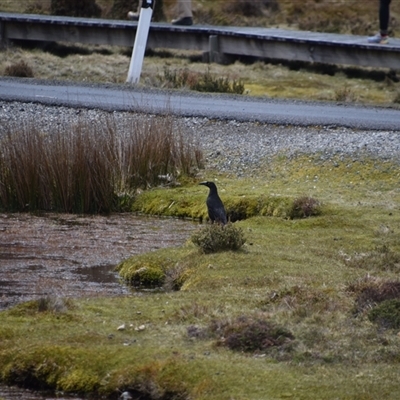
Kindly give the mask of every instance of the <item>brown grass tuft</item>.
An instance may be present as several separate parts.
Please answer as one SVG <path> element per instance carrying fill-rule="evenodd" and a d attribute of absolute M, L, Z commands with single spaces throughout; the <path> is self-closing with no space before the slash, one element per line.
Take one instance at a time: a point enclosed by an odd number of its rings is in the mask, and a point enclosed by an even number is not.
<path fill-rule="evenodd" d="M 377 305 L 385 301 L 397 299 L 400 299 L 400 281 L 387 281 L 376 278 L 366 277 L 349 285 L 348 290 L 356 294 L 355 307 L 354 312 L 358 314 L 371 309 Z"/>
<path fill-rule="evenodd" d="M 28 64 L 28 63 L 22 60 L 20 61 L 12 64 L 6 67 L 4 73 L 5 76 L 18 77 L 24 78 L 27 77 L 34 77 L 34 74 L 32 69 Z"/>
<path fill-rule="evenodd" d="M 46 133 L 40 132 L 35 126 L 33 122 L 25 126 L 11 125 L 4 127 L 0 149 L 0 209 L 18 211 L 30 210 L 59 211 L 81 213 L 106 213 L 129 207 L 129 201 L 137 188 L 146 188 L 163 183 L 176 180 L 179 176 L 191 174 L 193 167 L 197 168 L 201 158 L 201 151 L 180 133 L 176 132 L 172 119 L 168 117 L 142 119 L 133 123 L 130 131 L 121 131 L 111 118 L 93 123 L 83 121 Z"/>
<path fill-rule="evenodd" d="M 289 213 L 289 217 L 293 219 L 296 218 L 305 218 L 318 215 L 321 213 L 321 207 L 320 203 L 317 199 L 307 196 L 301 196 L 303 197 L 296 198 L 293 202 L 292 207 Z"/>
<path fill-rule="evenodd" d="M 217 344 L 227 347 L 232 350 L 248 352 L 264 351 L 274 347 L 278 347 L 287 346 L 294 338 L 293 334 L 288 330 L 269 321 L 261 318 L 256 318 L 245 316 L 241 316 L 231 321 L 213 320 L 208 329 L 210 334 L 217 337 Z"/>

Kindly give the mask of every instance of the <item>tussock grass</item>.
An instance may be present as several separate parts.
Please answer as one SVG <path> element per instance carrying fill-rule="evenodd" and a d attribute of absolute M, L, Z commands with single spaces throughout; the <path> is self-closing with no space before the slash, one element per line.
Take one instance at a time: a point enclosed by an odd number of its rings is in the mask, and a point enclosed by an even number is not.
<path fill-rule="evenodd" d="M 32 68 L 30 67 L 26 61 L 22 60 L 14 64 L 8 65 L 5 69 L 4 74 L 5 76 L 18 77 L 33 77 L 34 75 Z"/>
<path fill-rule="evenodd" d="M 0 141 L 0 208 L 4 210 L 34 211 L 38 210 L 83 213 L 105 213 L 128 207 L 137 188 L 147 188 L 176 180 L 179 176 L 189 176 L 201 162 L 201 151 L 180 133 L 175 131 L 173 120 L 168 117 L 154 118 L 133 121 L 126 131 L 118 128 L 116 123 L 111 117 L 91 124 L 82 121 L 58 130 L 44 133 L 35 128 L 33 121 L 24 126 L 13 125 L 3 126 Z"/>
<path fill-rule="evenodd" d="M 216 76 L 212 74 L 209 68 L 203 73 L 199 73 L 193 72 L 186 68 L 182 70 L 176 70 L 172 71 L 168 68 L 164 68 L 164 74 L 160 79 L 162 86 L 177 88 L 189 88 L 189 89 L 201 92 L 222 93 L 243 94 L 245 89 L 243 82 L 240 80 L 234 79 L 230 80 L 229 78 Z"/>

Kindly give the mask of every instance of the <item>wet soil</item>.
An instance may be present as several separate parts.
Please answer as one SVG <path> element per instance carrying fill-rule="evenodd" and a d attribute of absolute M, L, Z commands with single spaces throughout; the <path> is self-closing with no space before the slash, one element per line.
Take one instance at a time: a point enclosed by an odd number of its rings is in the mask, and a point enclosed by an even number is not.
<path fill-rule="evenodd" d="M 0 214 L 0 311 L 21 302 L 48 296 L 74 297 L 113 296 L 128 294 L 129 290 L 119 279 L 114 269 L 119 262 L 133 255 L 166 247 L 179 246 L 187 240 L 199 224 L 183 220 L 141 217 L 125 214 L 102 216 L 81 216 L 65 214 L 47 214 L 39 216 L 28 214 Z M 0 385 L 0 397 L 8 400 L 15 399 L 31 400 L 56 398 L 14 388 L 8 388 Z"/>
<path fill-rule="evenodd" d="M 130 291 L 119 280 L 114 268 L 121 261 L 132 255 L 182 244 L 189 238 L 192 231 L 196 228 L 196 224 L 183 220 L 140 217 L 124 214 L 105 216 L 80 216 L 64 214 L 48 214 L 41 216 L 26 214 L 0 214 L 0 311 L 19 302 L 47 296 L 77 297 L 121 295 Z"/>

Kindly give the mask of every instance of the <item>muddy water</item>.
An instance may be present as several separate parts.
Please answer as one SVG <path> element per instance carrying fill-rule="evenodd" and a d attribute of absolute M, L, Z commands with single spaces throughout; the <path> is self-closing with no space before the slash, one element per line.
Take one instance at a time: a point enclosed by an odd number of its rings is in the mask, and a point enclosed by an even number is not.
<path fill-rule="evenodd" d="M 129 293 L 129 289 L 120 282 L 114 268 L 120 261 L 132 255 L 167 247 L 178 246 L 185 242 L 199 224 L 181 220 L 140 217 L 124 214 L 105 216 L 80 216 L 65 214 L 46 214 L 40 217 L 28 214 L 0 214 L 0 319 L 2 310 L 21 302 L 47 296 L 78 297 L 103 296 L 116 296 Z M 10 389 L 0 386 L 0 398 L 32 400 L 43 399 L 40 395 L 15 389 Z"/>

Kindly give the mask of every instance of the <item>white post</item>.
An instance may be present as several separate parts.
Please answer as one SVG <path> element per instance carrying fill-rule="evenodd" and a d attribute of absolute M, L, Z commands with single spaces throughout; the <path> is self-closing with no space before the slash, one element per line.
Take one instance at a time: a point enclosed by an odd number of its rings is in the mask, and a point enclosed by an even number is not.
<path fill-rule="evenodd" d="M 154 0 L 142 0 L 142 6 L 140 10 L 138 25 L 135 38 L 130 65 L 128 73 L 127 82 L 130 83 L 134 83 L 134 84 L 139 82 L 146 46 L 150 24 L 152 16 Z"/>

